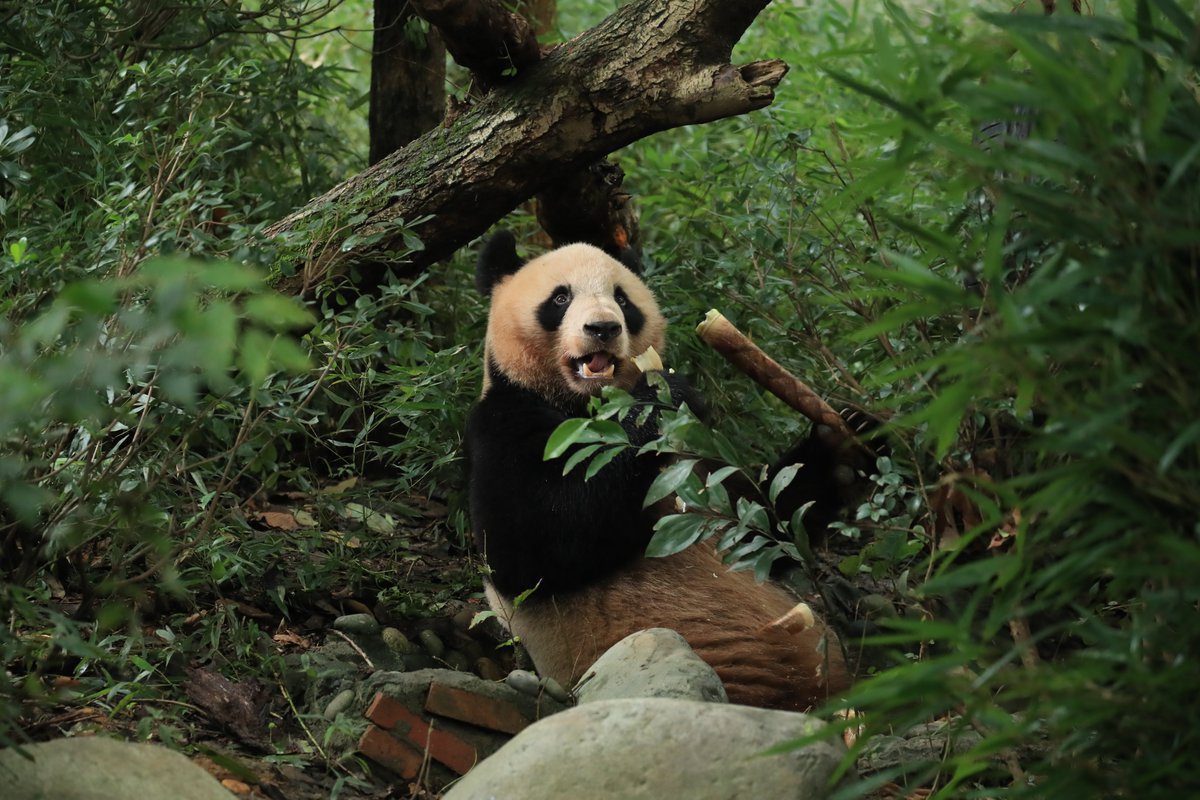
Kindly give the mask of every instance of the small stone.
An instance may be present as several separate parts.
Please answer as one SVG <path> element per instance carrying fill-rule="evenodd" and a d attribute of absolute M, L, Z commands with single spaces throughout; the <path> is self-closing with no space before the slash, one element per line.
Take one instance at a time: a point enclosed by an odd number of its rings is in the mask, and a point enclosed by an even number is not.
<path fill-rule="evenodd" d="M 456 629 L 464 632 L 469 631 L 473 620 L 477 610 L 469 606 L 463 608 L 453 616 L 452 621 Z"/>
<path fill-rule="evenodd" d="M 418 638 L 421 643 L 429 654 L 435 658 L 440 658 L 444 656 L 446 648 L 440 637 L 431 629 L 425 629 L 418 634 Z"/>
<path fill-rule="evenodd" d="M 482 645 L 469 635 L 460 631 L 454 631 L 451 642 L 449 643 L 451 648 L 462 652 L 469 657 L 472 662 L 484 656 L 484 650 Z"/>
<path fill-rule="evenodd" d="M 543 677 L 539 682 L 540 688 L 553 699 L 561 703 L 565 704 L 570 702 L 571 698 L 570 694 L 554 679 L 550 677 Z"/>
<path fill-rule="evenodd" d="M 880 594 L 868 594 L 861 597 L 858 601 L 860 612 L 865 619 L 875 620 L 886 618 L 897 618 L 899 615 L 890 599 Z"/>
<path fill-rule="evenodd" d="M 427 669 L 434 669 L 443 668 L 442 664 L 429 654 L 421 651 L 415 651 L 405 655 L 404 654 L 403 659 L 405 671 L 413 671 Z"/>
<path fill-rule="evenodd" d="M 346 710 L 350 705 L 354 698 L 354 691 L 351 689 L 346 689 L 337 694 L 327 705 L 322 715 L 325 720 L 332 721 L 342 712 Z"/>
<path fill-rule="evenodd" d="M 471 671 L 472 663 L 471 659 L 461 652 L 456 650 L 450 650 L 445 653 L 443 659 L 447 666 L 457 671 L 467 672 Z"/>
<path fill-rule="evenodd" d="M 348 613 L 357 613 L 373 615 L 372 609 L 365 604 L 357 600 L 351 598 L 343 601 L 346 609 Z"/>
<path fill-rule="evenodd" d="M 381 637 L 388 648 L 393 652 L 400 655 L 405 655 L 413 652 L 414 646 L 402 632 L 393 627 L 387 627 L 382 630 Z"/>
<path fill-rule="evenodd" d="M 510 687 L 527 695 L 533 696 L 537 696 L 540 691 L 539 679 L 533 673 L 523 670 L 518 669 L 509 673 L 505 680 Z"/>
<path fill-rule="evenodd" d="M 334 629 L 347 633 L 368 636 L 378 635 L 382 627 L 372 615 L 364 613 L 357 613 L 342 616 L 335 619 L 333 623 Z"/>
<path fill-rule="evenodd" d="M 491 659 L 486 657 L 481 657 L 475 661 L 475 671 L 482 679 L 490 681 L 501 681 L 505 679 L 505 673 L 497 663 Z"/>

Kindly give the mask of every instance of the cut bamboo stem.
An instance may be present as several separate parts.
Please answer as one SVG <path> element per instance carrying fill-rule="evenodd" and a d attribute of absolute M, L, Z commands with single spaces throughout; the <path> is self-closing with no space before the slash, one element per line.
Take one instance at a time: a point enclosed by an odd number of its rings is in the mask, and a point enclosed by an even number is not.
<path fill-rule="evenodd" d="M 775 361 L 757 346 L 716 309 L 711 309 L 696 330 L 699 337 L 722 355 L 734 366 L 754 380 L 785 403 L 814 422 L 828 427 L 841 439 L 855 443 L 864 448 L 840 414 L 810 388 Z"/>

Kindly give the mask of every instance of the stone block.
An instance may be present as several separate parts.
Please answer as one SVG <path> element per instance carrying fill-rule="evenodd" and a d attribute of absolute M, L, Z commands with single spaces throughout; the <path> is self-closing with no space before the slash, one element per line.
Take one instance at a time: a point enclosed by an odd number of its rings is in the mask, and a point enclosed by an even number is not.
<path fill-rule="evenodd" d="M 511 703 L 464 689 L 434 681 L 430 686 L 424 709 L 429 713 L 509 734 L 516 734 L 529 725 L 530 721 Z"/>

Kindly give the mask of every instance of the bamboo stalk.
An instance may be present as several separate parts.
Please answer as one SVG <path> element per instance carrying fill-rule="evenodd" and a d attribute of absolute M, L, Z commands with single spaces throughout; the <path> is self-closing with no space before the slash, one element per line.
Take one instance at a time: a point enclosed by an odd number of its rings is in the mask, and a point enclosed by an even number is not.
<path fill-rule="evenodd" d="M 827 426 L 842 440 L 854 442 L 863 447 L 845 421 L 830 405 L 808 386 L 785 369 L 757 346 L 716 309 L 711 309 L 696 330 L 701 339 L 726 358 L 731 364 L 750 377 L 789 406 L 818 424 Z"/>

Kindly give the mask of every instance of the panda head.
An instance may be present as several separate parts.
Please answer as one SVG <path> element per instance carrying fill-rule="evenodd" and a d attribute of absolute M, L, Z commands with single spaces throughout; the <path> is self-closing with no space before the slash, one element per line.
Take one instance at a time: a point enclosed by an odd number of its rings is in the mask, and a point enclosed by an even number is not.
<path fill-rule="evenodd" d="M 598 248 L 583 243 L 564 246 L 524 263 L 517 257 L 513 235 L 504 231 L 493 237 L 480 256 L 476 280 L 479 291 L 492 296 L 485 345 L 486 369 L 483 394 L 498 381 L 507 381 L 560 404 L 576 405 L 609 385 L 631 390 L 641 374 L 631 360 L 652 346 L 661 353 L 664 349 L 666 324 L 650 290 L 633 271 Z"/>

